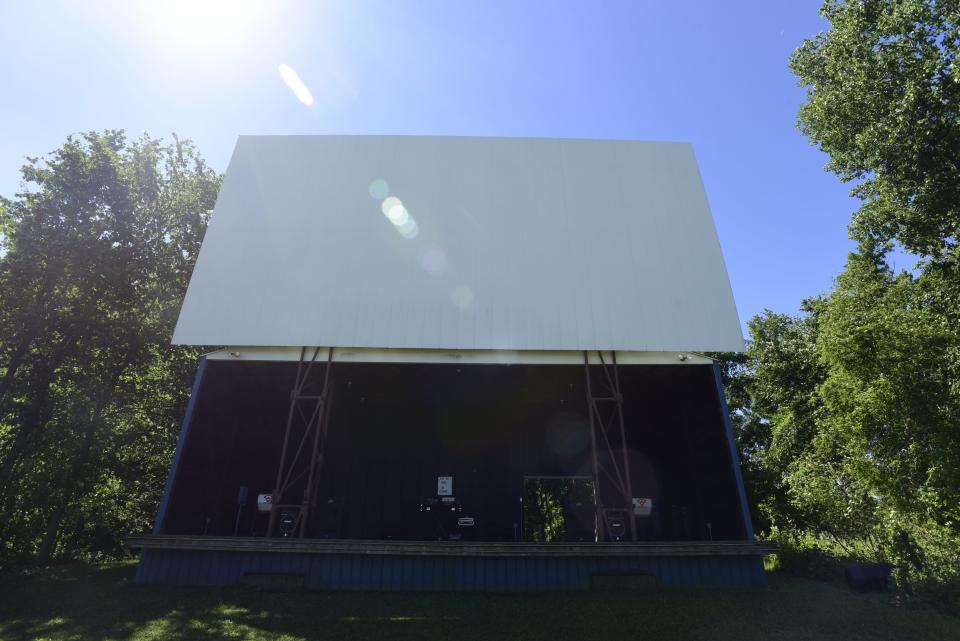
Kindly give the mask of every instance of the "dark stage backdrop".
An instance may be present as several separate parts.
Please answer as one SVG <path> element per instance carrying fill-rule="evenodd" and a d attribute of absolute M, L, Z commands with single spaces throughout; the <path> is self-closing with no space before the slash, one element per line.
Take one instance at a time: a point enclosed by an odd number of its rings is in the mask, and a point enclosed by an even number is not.
<path fill-rule="evenodd" d="M 435 519 L 419 510 L 422 503 L 437 496 L 437 476 L 453 476 L 453 494 L 476 525 L 464 535 L 475 540 L 512 541 L 521 537 L 524 476 L 592 475 L 583 366 L 368 364 L 336 364 L 332 368 L 332 404 L 320 492 L 321 509 L 311 523 L 311 535 L 355 539 L 431 540 L 438 537 Z M 712 366 L 619 366 L 635 496 L 653 498 L 653 515 L 637 520 L 640 537 L 645 540 L 734 540 L 745 536 Z M 249 487 L 249 495 L 239 520 L 240 535 L 263 535 L 267 518 L 256 513 L 255 495 L 272 491 L 297 363 L 210 361 L 199 390 L 194 420 L 184 447 L 163 530 L 169 534 L 231 535 L 237 523 L 239 487 Z M 287 499 L 298 502 L 303 490 L 295 487 Z"/>

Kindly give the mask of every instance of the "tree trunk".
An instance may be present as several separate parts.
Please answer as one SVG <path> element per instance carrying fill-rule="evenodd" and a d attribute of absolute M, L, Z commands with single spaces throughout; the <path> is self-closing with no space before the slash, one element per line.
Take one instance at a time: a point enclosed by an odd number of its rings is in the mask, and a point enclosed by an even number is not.
<path fill-rule="evenodd" d="M 64 270 L 64 260 L 53 264 L 45 277 L 31 309 L 26 313 L 26 317 L 22 322 L 20 333 L 20 339 L 9 360 L 3 377 L 0 381 L 0 407 L 3 404 L 14 377 L 34 341 L 45 331 L 49 331 L 50 327 L 42 330 L 38 327 L 44 312 L 50 305 L 50 300 L 56 284 Z M 30 332 L 31 325 L 35 326 Z"/>
<path fill-rule="evenodd" d="M 77 479 L 88 462 L 96 434 L 103 418 L 103 413 L 113 399 L 116 391 L 116 386 L 122 375 L 129 365 L 137 348 L 131 348 L 113 374 L 110 385 L 104 387 L 86 427 L 83 439 L 78 455 L 74 459 L 64 480 L 62 497 L 48 524 L 37 560 L 42 564 L 50 559 L 63 515 L 76 497 L 81 495 L 84 489 L 82 479 Z"/>
<path fill-rule="evenodd" d="M 11 355 L 3 377 L 0 381 L 0 407 L 2 405 L 10 386 L 11 386 L 15 375 L 23 361 L 33 341 L 33 336 L 24 336 L 20 341 Z"/>
<path fill-rule="evenodd" d="M 46 531 L 41 545 L 38 557 L 38 563 L 43 564 L 48 563 L 52 556 L 55 548 L 60 525 L 66 506 L 65 502 L 54 510 L 48 519 Z"/>
<path fill-rule="evenodd" d="M 29 437 L 45 424 L 51 412 L 48 403 L 49 393 L 56 376 L 57 370 L 63 362 L 71 353 L 78 340 L 76 336 L 68 336 L 55 348 L 53 353 L 45 365 L 45 370 L 43 378 L 32 392 L 34 399 L 28 420 L 24 421 L 19 427 L 11 445 L 0 463 L 0 498 L 5 495 L 11 480 L 11 473 L 16 465 L 27 451 Z"/>

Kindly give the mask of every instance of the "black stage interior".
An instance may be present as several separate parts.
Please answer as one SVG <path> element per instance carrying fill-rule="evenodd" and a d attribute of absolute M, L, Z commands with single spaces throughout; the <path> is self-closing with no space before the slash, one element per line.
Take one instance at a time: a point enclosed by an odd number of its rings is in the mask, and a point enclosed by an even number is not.
<path fill-rule="evenodd" d="M 525 477 L 586 476 L 593 474 L 583 366 L 334 363 L 331 372 L 332 392 L 326 451 L 321 473 L 319 510 L 309 524 L 311 537 L 340 539 L 437 540 L 437 524 L 421 511 L 422 504 L 437 497 L 437 476 L 453 476 L 453 496 L 475 525 L 464 530 L 464 538 L 480 541 L 532 540 L 524 530 Z M 621 365 L 619 369 L 634 495 L 653 499 L 652 515 L 637 519 L 638 539 L 649 541 L 744 540 L 745 534 L 712 365 Z M 256 511 L 256 495 L 273 491 L 297 363 L 208 361 L 164 521 L 163 534 L 258 536 L 266 533 L 267 515 Z M 250 490 L 238 518 L 239 487 Z M 572 540 L 578 530 L 570 520 L 565 540 Z M 298 502 L 303 488 L 295 488 L 290 495 Z"/>

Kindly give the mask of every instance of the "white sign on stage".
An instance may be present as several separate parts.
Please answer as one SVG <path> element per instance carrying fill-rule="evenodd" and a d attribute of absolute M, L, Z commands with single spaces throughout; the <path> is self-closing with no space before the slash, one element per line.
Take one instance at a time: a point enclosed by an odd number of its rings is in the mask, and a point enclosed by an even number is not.
<path fill-rule="evenodd" d="M 651 515 L 652 511 L 653 502 L 651 498 L 635 498 L 632 499 L 633 510 L 634 516 L 643 517 L 648 517 Z"/>
<path fill-rule="evenodd" d="M 452 496 L 453 492 L 452 493 L 453 477 L 451 476 L 437 476 L 437 496 Z"/>

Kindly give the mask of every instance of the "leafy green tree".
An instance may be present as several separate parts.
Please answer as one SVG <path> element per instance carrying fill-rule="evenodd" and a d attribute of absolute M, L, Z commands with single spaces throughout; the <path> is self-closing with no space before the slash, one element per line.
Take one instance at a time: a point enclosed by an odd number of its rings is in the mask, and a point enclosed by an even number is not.
<path fill-rule="evenodd" d="M 191 144 L 175 138 L 171 145 L 146 137 L 131 142 L 119 130 L 73 137 L 46 158 L 31 158 L 22 171 L 23 191 L 4 203 L 6 252 L 0 260 L 0 455 L 0 530 L 9 555 L 36 554 L 44 561 L 55 553 L 116 552 L 123 532 L 144 528 L 163 484 L 157 481 L 168 457 L 189 383 L 189 362 L 195 362 L 195 350 L 173 349 L 167 344 L 219 185 L 219 177 L 205 165 Z"/>
<path fill-rule="evenodd" d="M 953 0 L 827 0 L 820 12 L 832 24 L 829 30 L 804 42 L 791 58 L 791 67 L 808 91 L 807 102 L 800 108 L 800 129 L 831 158 L 827 166 L 843 180 L 857 182 L 853 192 L 865 202 L 854 219 L 853 232 L 858 239 L 896 240 L 912 252 L 937 258 L 956 253 L 960 231 L 960 68 L 956 59 L 960 48 L 960 4 Z"/>
<path fill-rule="evenodd" d="M 809 95 L 799 114 L 799 126 L 830 158 L 828 165 L 863 202 L 849 227 L 857 247 L 829 295 L 805 302 L 801 316 L 766 314 L 750 321 L 751 341 L 745 379 L 739 386 L 747 392 L 750 412 L 761 427 L 754 456 L 771 479 L 759 501 L 773 526 L 782 532 L 812 533 L 895 562 L 901 585 L 960 589 L 960 348 L 960 79 L 956 56 L 960 48 L 960 3 L 933 0 L 828 0 L 821 9 L 831 28 L 802 44 L 789 63 Z M 885 257 L 898 244 L 919 257 L 914 271 L 895 273 Z"/>

